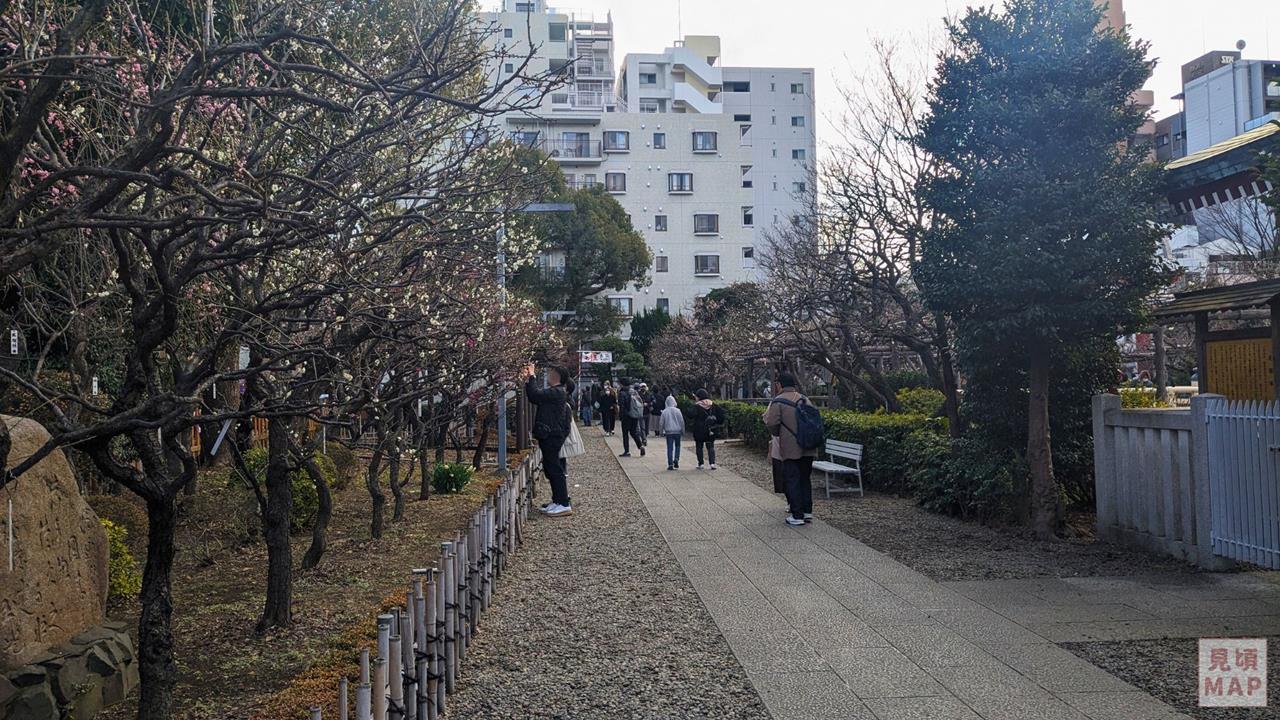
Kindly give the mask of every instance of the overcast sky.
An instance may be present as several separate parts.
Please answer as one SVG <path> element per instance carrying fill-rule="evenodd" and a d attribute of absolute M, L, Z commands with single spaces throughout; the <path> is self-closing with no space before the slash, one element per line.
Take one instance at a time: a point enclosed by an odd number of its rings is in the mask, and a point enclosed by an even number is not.
<path fill-rule="evenodd" d="M 681 33 L 721 35 L 724 65 L 795 66 L 814 67 L 819 114 L 829 118 L 839 107 L 833 85 L 868 59 L 872 40 L 905 38 L 912 48 L 942 34 L 942 18 L 975 3 L 959 0 L 676 0 L 551 0 L 552 7 L 598 14 L 612 10 L 615 27 L 617 61 L 628 52 L 657 52 L 671 44 Z M 1171 97 L 1180 91 L 1180 65 L 1210 50 L 1233 49 L 1239 39 L 1247 43 L 1244 57 L 1274 59 L 1280 50 L 1280 4 L 1270 0 L 1125 0 L 1124 9 L 1135 36 L 1150 41 L 1152 54 L 1160 62 L 1148 87 L 1155 92 L 1157 117 L 1177 112 L 1180 106 Z M 497 8 L 498 0 L 481 0 L 486 8 Z"/>

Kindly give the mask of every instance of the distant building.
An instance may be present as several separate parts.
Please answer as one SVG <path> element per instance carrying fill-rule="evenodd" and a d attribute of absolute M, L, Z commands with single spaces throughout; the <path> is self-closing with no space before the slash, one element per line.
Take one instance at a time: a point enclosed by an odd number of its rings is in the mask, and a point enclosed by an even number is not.
<path fill-rule="evenodd" d="M 549 94 L 536 110 L 507 113 L 501 120 L 503 133 L 542 150 L 557 161 L 572 187 L 603 186 L 626 210 L 654 256 L 649 285 L 608 293 L 608 300 L 626 317 L 656 307 L 676 313 L 690 309 L 697 298 L 735 282 L 759 279 L 756 255 L 770 229 L 804 211 L 814 192 L 815 129 L 814 74 L 813 69 L 722 67 L 719 36 L 688 36 L 657 53 L 628 53 L 614 77 L 613 20 L 550 9 L 544 0 L 503 0 L 500 11 L 478 14 L 515 59 L 533 50 L 534 60 L 525 75 L 558 70 L 564 73 L 566 86 Z M 554 251 L 543 258 L 545 272 L 559 272 L 574 259 Z M 494 79 L 519 72 L 514 59 L 488 71 Z"/>
<path fill-rule="evenodd" d="M 1235 59 L 1187 81 L 1182 92 L 1185 118 L 1186 152 L 1190 154 L 1231 139 L 1257 127 L 1271 119 L 1280 119 L 1280 61 L 1239 59 L 1237 52 Z M 1231 53 L 1219 53 L 1219 60 L 1225 62 Z"/>
<path fill-rule="evenodd" d="M 1163 163 L 1186 156 L 1186 142 L 1183 113 L 1179 113 L 1160 120 L 1155 123 L 1155 129 L 1154 148 L 1157 161 Z"/>

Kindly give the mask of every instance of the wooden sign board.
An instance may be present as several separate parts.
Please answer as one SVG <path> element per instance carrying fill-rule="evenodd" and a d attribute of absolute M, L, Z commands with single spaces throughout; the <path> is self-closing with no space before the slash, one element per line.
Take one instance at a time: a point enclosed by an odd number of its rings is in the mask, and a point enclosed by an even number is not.
<path fill-rule="evenodd" d="M 1268 338 L 1220 340 L 1206 342 L 1206 363 L 1208 367 L 1208 391 L 1236 400 L 1257 400 L 1268 401 L 1276 399 L 1273 372 L 1272 341 Z"/>

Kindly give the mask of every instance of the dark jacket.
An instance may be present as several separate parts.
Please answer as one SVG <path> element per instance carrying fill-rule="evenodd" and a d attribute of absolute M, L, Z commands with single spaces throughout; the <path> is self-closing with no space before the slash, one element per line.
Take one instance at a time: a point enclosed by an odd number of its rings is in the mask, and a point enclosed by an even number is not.
<path fill-rule="evenodd" d="M 599 404 L 602 412 L 607 412 L 611 411 L 617 406 L 618 396 L 613 393 L 602 393 L 599 397 L 597 401 Z"/>
<path fill-rule="evenodd" d="M 618 394 L 618 415 L 626 421 L 634 421 L 640 418 L 633 418 L 630 413 L 631 409 L 631 401 L 633 394 L 643 405 L 644 401 L 643 395 L 637 391 L 629 388 L 622 388 Z"/>
<path fill-rule="evenodd" d="M 563 438 L 568 436 L 570 419 L 568 406 L 569 394 L 563 385 L 546 388 L 540 388 L 536 379 L 531 376 L 526 383 L 525 390 L 529 401 L 535 405 L 532 433 L 535 438 L 542 439 L 556 437 Z"/>
<path fill-rule="evenodd" d="M 724 431 L 725 414 L 723 409 L 718 405 L 712 403 L 708 409 L 701 404 L 695 404 L 691 412 L 691 431 L 695 440 L 704 442 L 710 439 L 717 439 L 723 435 Z"/>

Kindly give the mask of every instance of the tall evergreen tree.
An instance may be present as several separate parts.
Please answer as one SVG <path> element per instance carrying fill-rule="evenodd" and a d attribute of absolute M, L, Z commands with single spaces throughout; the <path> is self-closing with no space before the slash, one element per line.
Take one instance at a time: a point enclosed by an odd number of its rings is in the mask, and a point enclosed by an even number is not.
<path fill-rule="evenodd" d="M 1133 326 L 1140 314 L 1142 300 L 1162 283 L 1163 273 L 1154 253 L 1164 231 L 1156 222 L 1157 175 L 1144 147 L 1130 142 L 1146 116 L 1131 100 L 1152 73 L 1147 44 L 1102 24 L 1102 10 L 1093 0 L 1008 0 L 1004 11 L 974 8 L 948 26 L 950 43 L 940 59 L 919 141 L 941 164 L 940 176 L 923 190 L 939 221 L 925 238 L 916 274 L 932 305 L 954 318 L 958 340 L 973 371 L 980 371 L 986 357 L 1025 372 L 1027 459 L 1030 469 L 1030 510 L 1034 528 L 1041 537 L 1054 534 L 1061 520 L 1061 495 L 1053 473 L 1049 393 L 1072 351 Z"/>

